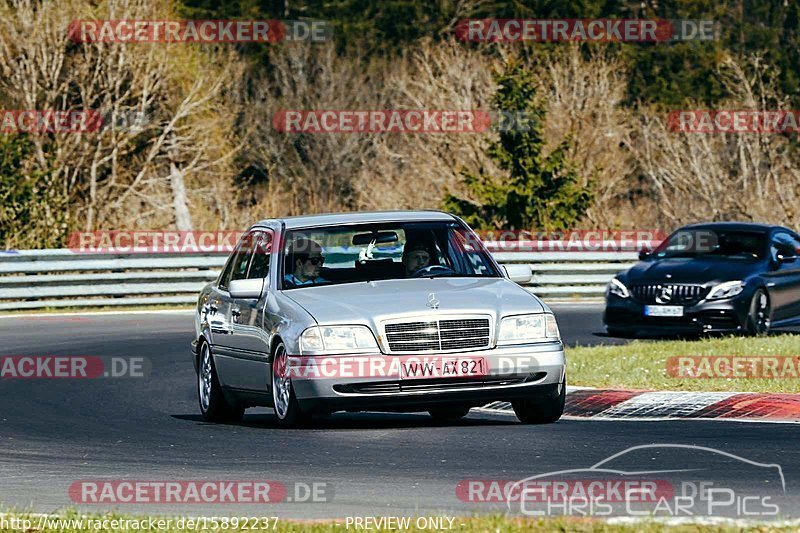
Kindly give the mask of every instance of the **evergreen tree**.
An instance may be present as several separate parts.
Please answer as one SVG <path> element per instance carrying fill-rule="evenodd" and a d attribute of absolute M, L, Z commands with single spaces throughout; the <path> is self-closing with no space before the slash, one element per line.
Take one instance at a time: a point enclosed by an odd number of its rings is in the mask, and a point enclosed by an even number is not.
<path fill-rule="evenodd" d="M 53 185 L 47 174 L 27 170 L 26 160 L 30 157 L 33 151 L 33 145 L 25 136 L 21 135 L 0 135 L 0 249 L 27 247 L 58 247 L 67 230 L 67 201 L 62 191 Z"/>
<path fill-rule="evenodd" d="M 584 214 L 592 199 L 592 193 L 578 184 L 578 175 L 570 166 L 567 156 L 571 140 L 567 138 L 549 154 L 544 155 L 543 127 L 546 114 L 544 103 L 537 99 L 532 74 L 517 63 L 511 62 L 497 78 L 499 88 L 495 96 L 497 110 L 519 114 L 527 119 L 523 123 L 501 130 L 499 140 L 490 146 L 489 154 L 508 175 L 502 178 L 480 174 L 462 173 L 470 199 L 464 199 L 448 194 L 444 201 L 444 209 L 460 216 L 472 226 L 479 229 L 515 228 L 520 229 L 563 230 L 574 226 Z"/>

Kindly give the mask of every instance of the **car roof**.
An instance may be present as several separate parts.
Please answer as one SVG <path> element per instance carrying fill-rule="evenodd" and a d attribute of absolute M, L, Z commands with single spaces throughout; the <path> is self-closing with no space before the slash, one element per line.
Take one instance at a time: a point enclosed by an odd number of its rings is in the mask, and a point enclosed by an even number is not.
<path fill-rule="evenodd" d="M 705 229 L 712 230 L 747 231 L 767 232 L 778 229 L 792 231 L 782 226 L 761 223 L 743 222 L 710 222 L 708 223 L 701 223 L 689 225 L 680 229 Z"/>
<path fill-rule="evenodd" d="M 277 222 L 285 224 L 286 229 L 293 229 L 317 226 L 357 224 L 383 222 L 410 222 L 455 221 L 454 216 L 441 211 L 408 211 L 399 210 L 395 211 L 354 212 L 342 213 L 333 213 L 297 216 L 262 220 L 253 226 L 262 226 Z"/>

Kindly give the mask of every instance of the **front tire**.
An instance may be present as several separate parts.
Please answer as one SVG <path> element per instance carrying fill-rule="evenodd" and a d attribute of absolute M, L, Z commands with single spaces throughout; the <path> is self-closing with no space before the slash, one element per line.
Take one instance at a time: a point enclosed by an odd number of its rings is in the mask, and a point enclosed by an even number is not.
<path fill-rule="evenodd" d="M 283 427 L 297 427 L 307 424 L 310 420 L 310 416 L 301 409 L 296 397 L 287 368 L 288 358 L 284 344 L 280 342 L 276 347 L 273 354 L 272 375 L 273 408 L 279 425 Z"/>
<path fill-rule="evenodd" d="M 768 293 L 763 288 L 759 288 L 754 294 L 751 300 L 745 328 L 748 334 L 755 336 L 768 334 L 771 323 L 771 304 Z"/>
<path fill-rule="evenodd" d="M 198 397 L 201 413 L 205 421 L 214 422 L 239 422 L 243 417 L 245 408 L 238 404 L 231 404 L 225 397 L 218 378 L 211 349 L 208 343 L 203 342 L 200 347 L 200 355 L 198 367 Z"/>
<path fill-rule="evenodd" d="M 525 424 L 544 424 L 553 423 L 559 420 L 563 413 L 566 395 L 566 378 L 561 385 L 559 394 L 555 396 L 534 397 L 530 398 L 515 400 L 511 402 L 514 411 L 519 421 Z"/>

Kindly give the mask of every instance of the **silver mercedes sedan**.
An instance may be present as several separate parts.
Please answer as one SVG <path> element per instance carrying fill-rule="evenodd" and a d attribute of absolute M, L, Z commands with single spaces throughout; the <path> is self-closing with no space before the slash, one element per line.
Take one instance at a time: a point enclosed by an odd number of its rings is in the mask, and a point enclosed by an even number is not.
<path fill-rule="evenodd" d="M 199 406 L 206 421 L 239 421 L 247 407 L 271 406 L 280 425 L 297 426 L 337 411 L 426 411 L 437 420 L 465 417 L 471 408 L 495 401 L 509 401 L 520 421 L 531 424 L 556 422 L 564 410 L 566 384 L 564 351 L 554 314 L 542 301 L 516 283 L 531 280 L 529 265 L 499 265 L 468 226 L 458 217 L 433 210 L 314 215 L 265 220 L 253 225 L 240 239 L 217 279 L 202 290 L 198 301 L 192 355 L 197 374 Z"/>

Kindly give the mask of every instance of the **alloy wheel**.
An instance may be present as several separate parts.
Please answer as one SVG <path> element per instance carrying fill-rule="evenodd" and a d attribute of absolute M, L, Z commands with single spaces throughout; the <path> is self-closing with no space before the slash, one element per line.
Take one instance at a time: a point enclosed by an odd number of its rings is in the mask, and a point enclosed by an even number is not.
<path fill-rule="evenodd" d="M 199 394 L 201 407 L 203 411 L 207 411 L 209 407 L 212 387 L 212 373 L 211 354 L 207 344 L 202 344 L 201 360 L 198 374 L 199 384 Z"/>
<path fill-rule="evenodd" d="M 291 380 L 287 372 L 287 357 L 285 348 L 282 344 L 277 347 L 274 358 L 273 369 L 273 396 L 275 413 L 281 420 L 286 417 L 289 407 L 291 387 Z"/>

